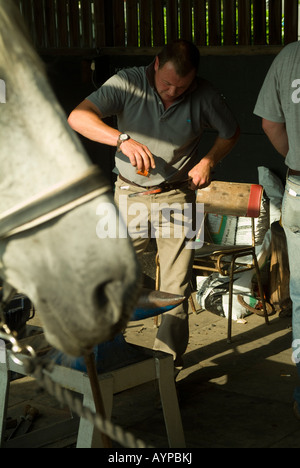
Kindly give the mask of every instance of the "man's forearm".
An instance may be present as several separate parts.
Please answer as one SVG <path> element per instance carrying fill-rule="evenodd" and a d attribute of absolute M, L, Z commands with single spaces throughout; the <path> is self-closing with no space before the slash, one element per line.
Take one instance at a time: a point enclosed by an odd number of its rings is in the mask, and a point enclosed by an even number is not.
<path fill-rule="evenodd" d="M 235 145 L 240 135 L 240 131 L 239 126 L 232 138 L 225 139 L 217 137 L 212 147 L 202 160 L 207 161 L 210 165 L 211 168 L 215 167 L 232 149 Z"/>
<path fill-rule="evenodd" d="M 95 105 L 87 100 L 85 100 L 69 115 L 68 122 L 72 129 L 89 139 L 100 143 L 112 146 L 117 146 L 120 133 L 120 131 L 111 127 L 103 122 L 101 113 Z M 146 146 L 130 138 L 129 140 L 123 142 L 121 149 L 123 154 L 128 157 L 131 164 L 138 170 L 142 172 L 155 168 L 155 163 L 153 155 Z"/>
<path fill-rule="evenodd" d="M 89 139 L 100 143 L 112 146 L 117 146 L 118 137 L 120 132 L 104 123 L 99 112 L 98 112 L 97 108 L 87 101 L 84 101 L 69 115 L 68 122 L 72 129 Z"/>
<path fill-rule="evenodd" d="M 262 127 L 265 133 L 274 147 L 282 156 L 286 157 L 289 149 L 288 137 L 286 129 L 285 123 L 279 123 L 270 121 L 266 119 L 262 119 Z"/>

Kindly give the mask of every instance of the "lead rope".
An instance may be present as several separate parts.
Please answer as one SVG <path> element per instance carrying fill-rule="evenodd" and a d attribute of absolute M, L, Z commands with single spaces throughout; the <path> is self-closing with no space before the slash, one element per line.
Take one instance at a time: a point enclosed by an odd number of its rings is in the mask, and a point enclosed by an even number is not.
<path fill-rule="evenodd" d="M 153 448 L 141 440 L 136 438 L 130 433 L 125 431 L 119 426 L 112 423 L 98 413 L 95 413 L 83 405 L 79 398 L 77 398 L 68 390 L 56 382 L 51 377 L 51 373 L 54 367 L 54 363 L 38 357 L 32 347 L 28 346 L 21 348 L 19 344 L 16 336 L 9 328 L 5 322 L 5 312 L 6 308 L 16 293 L 15 289 L 6 284 L 6 289 L 5 294 L 0 288 L 0 339 L 7 341 L 11 344 L 11 357 L 16 364 L 24 367 L 25 373 L 34 377 L 41 388 L 57 399 L 63 405 L 67 405 L 72 412 L 85 419 L 96 427 L 98 431 L 126 448 Z M 90 383 L 93 390 L 93 383 L 89 374 Z"/>
<path fill-rule="evenodd" d="M 51 377 L 51 373 L 54 367 L 54 362 L 43 360 L 37 356 L 34 350 L 28 346 L 23 349 L 19 346 L 18 342 L 14 334 L 2 320 L 0 326 L 0 338 L 10 342 L 12 346 L 11 353 L 11 357 L 16 364 L 23 366 L 26 374 L 34 377 L 40 386 L 52 396 L 56 398 L 58 402 L 69 407 L 71 411 L 81 418 L 85 419 L 95 427 L 100 432 L 121 445 L 126 448 L 153 448 L 141 440 L 134 437 L 131 433 L 124 431 L 121 427 L 102 417 L 97 413 L 95 413 L 83 405 L 81 401 L 68 390 L 56 382 Z M 0 300 L 0 315 L 3 315 L 3 304 Z M 24 355 L 25 350 L 29 356 Z"/>
<path fill-rule="evenodd" d="M 82 417 L 95 426 L 97 430 L 106 435 L 111 439 L 117 442 L 122 446 L 126 448 L 154 448 L 147 445 L 141 440 L 137 439 L 130 433 L 125 431 L 119 426 L 112 423 L 108 420 L 103 418 L 97 413 L 92 412 L 89 408 L 85 407 L 78 398 L 74 397 L 72 393 L 55 382 L 51 378 L 51 371 L 53 368 L 53 363 L 44 364 L 31 358 L 23 360 L 23 364 L 26 372 L 33 376 L 37 381 L 48 393 L 56 398 L 61 404 L 66 405 L 81 418 Z"/>

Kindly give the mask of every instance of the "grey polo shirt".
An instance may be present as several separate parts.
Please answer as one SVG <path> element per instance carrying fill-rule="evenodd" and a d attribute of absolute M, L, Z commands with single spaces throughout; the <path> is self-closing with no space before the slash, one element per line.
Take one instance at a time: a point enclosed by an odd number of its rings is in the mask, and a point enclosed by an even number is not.
<path fill-rule="evenodd" d="M 152 170 L 149 178 L 136 174 L 136 170 L 130 163 L 128 158 L 121 153 L 116 153 L 116 166 L 120 174 L 127 179 L 142 186 L 148 186 L 157 185 L 165 181 L 173 182 L 178 179 L 186 178 L 189 171 L 199 160 L 197 149 L 202 134 L 205 129 L 215 129 L 222 138 L 230 138 L 236 133 L 237 123 L 221 94 L 207 81 L 197 78 L 188 91 L 166 110 L 154 86 L 154 63 L 148 67 L 138 67 L 122 70 L 112 77 L 95 92 L 86 98 L 98 107 L 103 117 L 116 115 L 120 132 L 129 134 L 131 138 L 147 146 L 155 158 L 156 168 Z"/>
<path fill-rule="evenodd" d="M 258 97 L 254 112 L 257 115 L 272 122 L 285 123 L 288 136 L 289 146 L 289 151 L 285 160 L 286 165 L 292 169 L 296 170 L 300 170 L 300 42 L 296 42 L 288 45 L 280 52 L 273 62 L 268 72 Z"/>

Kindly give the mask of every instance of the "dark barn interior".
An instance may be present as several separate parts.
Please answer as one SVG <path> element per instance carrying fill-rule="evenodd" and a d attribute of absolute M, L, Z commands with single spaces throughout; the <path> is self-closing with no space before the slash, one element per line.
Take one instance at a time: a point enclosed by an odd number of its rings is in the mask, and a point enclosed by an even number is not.
<path fill-rule="evenodd" d="M 217 0 L 201 1 L 185 0 L 145 1 L 131 0 L 124 1 L 87 0 L 83 1 L 45 2 L 23 0 L 17 1 L 29 27 L 36 48 L 47 65 L 48 74 L 58 98 L 67 114 L 83 99 L 117 70 L 124 67 L 144 65 L 150 63 L 163 44 L 178 37 L 192 40 L 199 46 L 201 55 L 200 75 L 209 80 L 223 93 L 239 122 L 242 134 L 237 146 L 216 172 L 216 179 L 236 181 L 253 182 L 257 181 L 257 166 L 264 165 L 281 177 L 285 177 L 285 167 L 281 157 L 276 154 L 262 132 L 260 119 L 252 115 L 258 93 L 270 64 L 283 45 L 298 39 L 298 2 L 293 0 L 284 3 L 283 9 L 281 0 L 266 2 L 255 0 L 225 1 Z M 84 142 L 92 159 L 102 167 L 110 177 L 113 164 L 113 152 L 88 142 Z M 204 152 L 214 136 L 206 134 L 200 149 L 200 154 Z"/>

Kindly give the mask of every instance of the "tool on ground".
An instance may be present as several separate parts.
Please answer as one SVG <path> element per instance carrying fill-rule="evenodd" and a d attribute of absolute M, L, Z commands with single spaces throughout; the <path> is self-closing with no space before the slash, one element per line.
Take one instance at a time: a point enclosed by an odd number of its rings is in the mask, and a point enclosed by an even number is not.
<path fill-rule="evenodd" d="M 17 419 L 14 419 L 10 417 L 9 416 L 6 420 L 5 429 L 7 430 L 11 430 L 16 428 L 17 424 L 18 424 Z"/>
<path fill-rule="evenodd" d="M 20 421 L 17 426 L 11 434 L 8 439 L 9 440 L 28 433 L 33 424 L 34 420 L 40 415 L 39 410 L 29 405 L 26 405 L 24 412 L 24 416 L 22 415 L 20 419 Z"/>

